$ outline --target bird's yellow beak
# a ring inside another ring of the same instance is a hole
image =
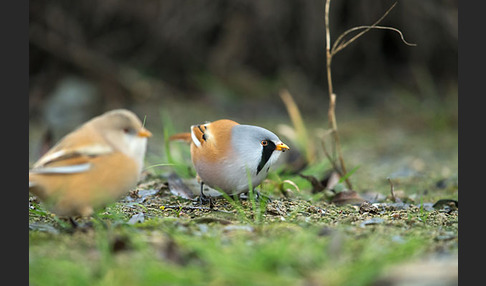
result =
[[[152,133],[148,130],[142,127],[140,131],[139,131],[137,135],[140,137],[151,137],[152,135]]]
[[[276,145],[276,149],[274,150],[285,152],[285,151],[290,149],[287,145],[281,142]]]

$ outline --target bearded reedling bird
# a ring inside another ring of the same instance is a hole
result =
[[[275,134],[261,127],[249,125],[241,125],[234,121],[226,119],[199,125],[191,125],[191,133],[181,133],[171,136],[168,140],[179,140],[190,142],[191,158],[201,183],[200,202],[208,201],[203,192],[203,185],[206,184],[213,188],[218,188],[230,195],[238,195],[249,191],[249,175],[251,179],[251,184],[255,189],[267,177],[269,169],[278,159],[281,153],[289,149]]]
[[[133,112],[123,109],[118,109],[107,112],[88,121],[64,137],[35,163],[29,173],[29,191],[40,198],[52,212],[60,216],[67,216],[72,220],[72,216],[90,216],[96,208],[100,208],[116,200],[135,186],[139,179],[143,165],[147,142],[147,138],[151,136],[151,132],[144,128],[140,120]]]

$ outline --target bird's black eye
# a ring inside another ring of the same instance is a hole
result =
[[[123,127],[123,132],[127,134],[132,133],[135,131],[131,128],[127,127],[125,127],[124,129]]]
[[[262,146],[267,146],[268,145],[268,141],[266,140],[262,140],[261,143]]]

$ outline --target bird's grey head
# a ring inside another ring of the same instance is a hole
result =
[[[281,153],[282,152],[276,151],[276,146],[282,143],[280,139],[272,132],[264,128],[256,126],[246,125],[237,125],[232,128],[232,145],[234,150],[245,163],[244,164],[253,172],[259,173],[263,169],[268,169],[277,160]]]

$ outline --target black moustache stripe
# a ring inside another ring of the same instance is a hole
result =
[[[268,144],[265,146],[263,146],[262,155],[261,159],[257,168],[257,175],[263,168],[270,158],[272,154],[275,150],[276,149],[276,145],[271,140],[267,140]]]
[[[201,131],[202,135],[202,138],[205,142],[206,140],[206,136],[205,132],[201,127],[201,125],[199,125],[197,126],[200,131]]]

